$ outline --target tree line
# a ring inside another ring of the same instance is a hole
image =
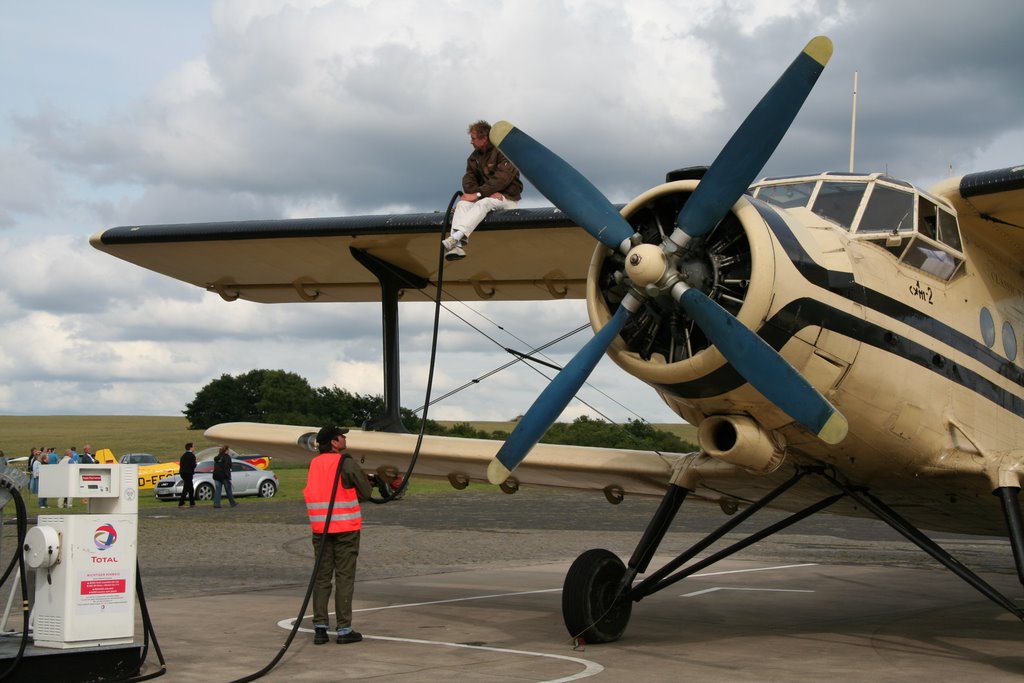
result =
[[[225,374],[203,386],[183,412],[189,422],[190,429],[205,429],[218,423],[242,421],[264,423],[314,425],[334,424],[351,426],[363,424],[384,412],[383,396],[353,393],[337,387],[312,387],[306,379],[295,373],[279,370],[256,369],[236,376]],[[698,449],[695,445],[639,420],[631,420],[625,424],[615,424],[583,416],[570,423],[555,423],[541,439],[542,443],[677,452],[688,452]],[[480,430],[465,422],[445,426],[428,418],[425,432],[431,435],[505,440],[509,433],[501,430]],[[421,419],[409,409],[400,408],[402,424],[411,433],[419,433]]]

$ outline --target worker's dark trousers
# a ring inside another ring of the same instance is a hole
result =
[[[360,530],[335,534],[312,534],[312,540],[315,554],[319,552],[322,539],[326,538],[327,546],[317,573],[312,597],[314,626],[329,626],[328,603],[332,588],[332,579],[335,585],[335,612],[338,629],[351,627],[352,615],[352,602],[360,537]]]

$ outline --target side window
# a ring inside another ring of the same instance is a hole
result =
[[[944,280],[949,280],[959,267],[961,260],[943,249],[920,238],[915,238],[905,253],[902,260],[907,264]]]
[[[918,213],[919,217],[918,232],[934,240],[937,240],[937,223],[936,206],[932,202],[927,200],[922,197],[919,201],[918,206]]]
[[[811,210],[816,214],[831,221],[848,230],[850,229],[862,199],[866,185],[862,183],[823,182]]]
[[[802,207],[806,206],[817,182],[804,182],[779,185],[766,186],[758,189],[757,197],[774,205],[784,208]]]
[[[943,243],[961,252],[963,251],[956,219],[954,215],[940,207],[937,209],[938,227],[938,239]]]
[[[1011,361],[1015,361],[1017,352],[1017,345],[1016,336],[1012,326],[1008,321],[1004,321],[1002,328],[1002,337],[1004,352],[1007,358]]]
[[[986,307],[981,307],[979,318],[980,330],[982,335],[982,339],[986,346],[990,348],[995,344],[995,327],[993,318],[991,313]]]

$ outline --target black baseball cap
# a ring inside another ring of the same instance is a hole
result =
[[[316,442],[321,445],[328,445],[332,440],[338,436],[347,434],[349,430],[346,428],[342,428],[335,426],[325,426],[318,431]]]

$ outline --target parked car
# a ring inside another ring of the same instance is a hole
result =
[[[121,456],[119,460],[119,464],[136,464],[141,465],[158,464],[159,460],[154,455],[147,453],[129,453]]]
[[[129,453],[121,456],[119,460],[119,464],[135,464],[139,466],[138,473],[138,484],[140,489],[153,488],[160,481],[178,472],[179,466],[178,461],[168,462],[160,462],[154,455],[147,453]]]
[[[258,468],[263,470],[268,469],[271,463],[271,456],[256,454],[240,454],[229,448],[229,453],[233,460],[240,460],[248,462]],[[219,446],[212,446],[196,452],[197,461],[201,461],[213,458],[219,451]]]
[[[271,498],[276,494],[279,484],[278,476],[271,470],[262,470],[245,461],[233,460],[231,483],[234,497],[255,495],[265,498]],[[212,500],[215,484],[213,477],[214,464],[211,459],[198,463],[193,481],[197,500]],[[183,488],[180,476],[176,474],[159,481],[155,488],[155,497],[161,500],[179,500]]]

